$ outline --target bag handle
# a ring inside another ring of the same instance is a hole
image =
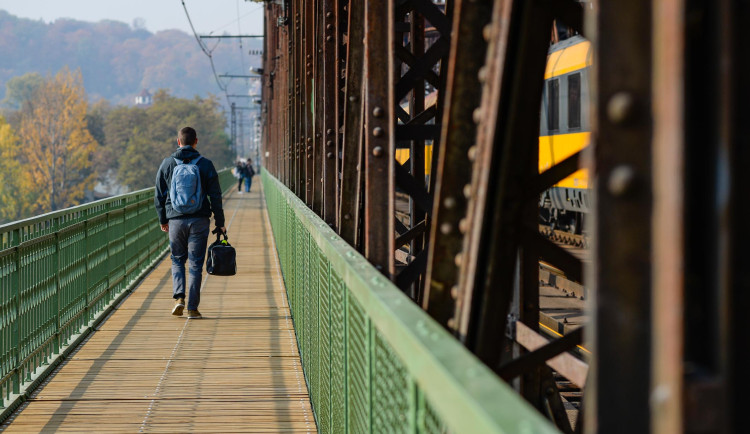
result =
[[[224,241],[228,241],[228,239],[227,232],[221,230],[221,228],[217,227],[211,232],[217,235],[217,242],[220,241],[222,234],[224,237]]]

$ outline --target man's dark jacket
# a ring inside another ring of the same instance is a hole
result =
[[[225,220],[222,204],[222,195],[217,172],[211,161],[203,157],[196,163],[199,169],[202,189],[204,195],[202,207],[197,213],[185,215],[172,209],[169,191],[173,171],[177,164],[174,158],[189,162],[200,156],[199,152],[190,146],[182,146],[176,152],[162,162],[156,176],[155,200],[154,201],[160,223],[167,224],[169,219],[175,219],[197,217],[211,217],[212,211],[215,218],[215,226],[224,228]]]

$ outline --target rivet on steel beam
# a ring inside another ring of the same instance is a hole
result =
[[[458,299],[459,289],[457,285],[453,285],[451,289],[450,294],[453,299]]]
[[[307,152],[312,152],[312,147],[310,146],[307,147]]]
[[[485,83],[487,78],[488,70],[487,66],[484,66],[479,69],[478,74],[478,79],[480,83]]]
[[[306,57],[309,61],[312,57],[309,53]]]
[[[474,162],[476,158],[477,149],[476,145],[470,147],[467,154],[468,158],[471,162]]]
[[[462,253],[457,253],[454,259],[454,261],[455,265],[460,267],[462,264]]]
[[[491,38],[492,32],[492,28],[491,24],[488,24],[483,27],[482,35],[486,42],[489,42]]]
[[[610,174],[608,181],[608,189],[613,196],[624,196],[631,192],[635,183],[635,179],[636,175],[634,170],[632,167],[625,165],[621,165],[614,168]]]
[[[333,134],[333,130],[330,128],[326,130],[326,134],[330,136],[331,135]]]
[[[373,116],[377,118],[381,118],[384,114],[384,111],[382,107],[376,106],[373,110]]]
[[[356,102],[357,98],[355,95],[352,95],[349,97],[349,101],[352,102]]]
[[[464,195],[467,199],[471,197],[471,184],[466,184],[463,189],[463,193]]]
[[[614,123],[622,125],[632,120],[635,115],[635,99],[631,93],[627,92],[618,92],[610,98],[607,104],[607,112],[609,120]]]
[[[481,108],[476,108],[473,112],[473,122],[474,120],[475,124],[479,124],[482,120],[483,116],[483,112]]]
[[[348,214],[345,214],[343,217],[344,220],[350,220],[351,218],[352,217]]]
[[[328,140],[326,143],[326,146],[330,147],[333,146],[333,142],[332,140]]]
[[[468,221],[466,218],[462,218],[459,223],[459,231],[463,234],[465,234],[468,230]]]
[[[308,142],[306,143],[310,143],[312,142],[312,138],[310,137],[308,137],[306,141]]]
[[[444,199],[443,204],[444,207],[449,210],[454,209],[457,204],[456,199],[452,197],[448,197]]]
[[[373,148],[372,152],[373,156],[378,157],[379,157],[383,156],[384,152],[383,148],[381,146],[377,146]]]
[[[440,227],[440,232],[444,235],[449,235],[452,231],[453,228],[451,224],[446,222],[447,223],[442,223]]]
[[[455,319],[451,318],[447,320],[447,326],[452,329],[453,328],[455,327]]]
[[[327,12],[326,14],[326,18],[330,18],[333,17],[333,13],[331,12]]]
[[[382,137],[384,133],[384,132],[383,128],[379,127],[375,127],[372,132],[373,136],[376,137]]]
[[[331,159],[335,156],[334,155],[332,152],[328,152],[327,154],[327,158],[330,159]]]
[[[333,29],[333,25],[331,24],[327,24],[326,27],[327,30],[331,30]]]

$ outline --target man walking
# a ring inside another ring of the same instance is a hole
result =
[[[255,174],[251,159],[247,157],[247,161],[245,165],[244,170],[243,176],[245,180],[246,192],[249,193],[251,188],[252,183],[252,179]]]
[[[174,307],[171,314],[181,316],[185,307],[186,287],[186,276],[185,263],[188,262],[189,278],[188,319],[198,319],[202,317],[198,310],[202,277],[202,271],[210,228],[210,217],[213,213],[217,229],[226,232],[221,193],[218,175],[212,162],[204,157],[195,149],[198,141],[196,131],[190,127],[180,129],[178,136],[178,150],[162,161],[156,176],[155,203],[162,231],[168,232],[171,251]]]

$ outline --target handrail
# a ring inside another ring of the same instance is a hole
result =
[[[291,308],[304,368],[319,428],[323,432],[426,432],[489,433],[553,433],[558,431],[514,391],[409,299],[273,176],[263,171],[264,190]]]
[[[0,228],[0,421],[4,420],[53,369],[140,280],[168,251],[168,239],[160,229],[154,207],[154,189],[150,188],[6,224]],[[225,193],[235,185],[230,169],[219,171],[219,179]]]

